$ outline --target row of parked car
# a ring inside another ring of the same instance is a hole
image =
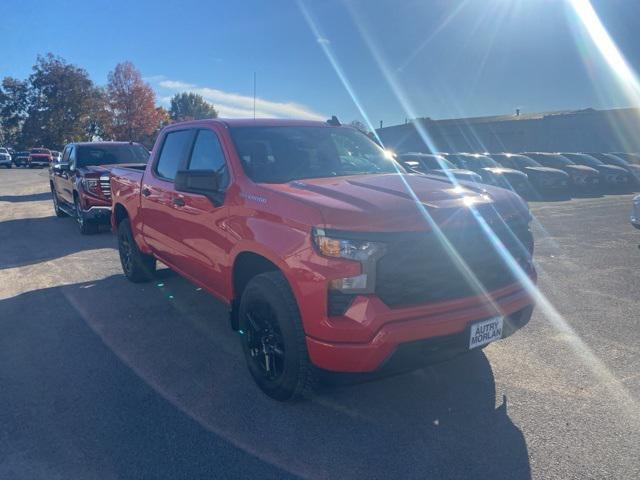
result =
[[[33,148],[23,151],[15,151],[0,146],[0,166],[7,168],[17,167],[36,168],[43,168],[48,166],[55,161],[59,161],[61,157],[61,153],[57,151],[44,148]]]
[[[397,155],[397,159],[405,168],[415,172],[445,176],[459,180],[483,183],[508,188],[529,199],[539,199],[553,194],[557,195],[568,196],[574,193],[599,193],[617,191],[634,191],[640,184],[640,154],[626,153],[559,153],[537,152],[515,153],[441,153],[435,154],[410,152]]]

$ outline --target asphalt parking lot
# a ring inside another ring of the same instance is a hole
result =
[[[46,170],[0,170],[0,479],[182,478],[285,477],[336,478],[640,478],[640,313],[640,232],[630,228],[628,217],[632,195],[615,195],[531,204],[536,220],[536,258],[544,299],[529,325],[515,336],[448,363],[377,381],[325,387],[315,400],[292,405],[275,402],[262,395],[247,373],[239,342],[228,326],[222,305],[165,268],[154,283],[134,286],[122,276],[114,238],[108,231],[82,238],[72,220],[53,216]]]

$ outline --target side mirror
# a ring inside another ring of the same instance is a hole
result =
[[[53,166],[54,169],[62,171],[68,171],[69,169],[69,163],[64,163],[60,162],[62,163],[54,163]]]
[[[222,204],[222,194],[219,190],[219,176],[217,172],[213,170],[181,170],[177,172],[174,182],[176,191],[188,193],[200,194],[209,198],[214,205],[218,206]]]

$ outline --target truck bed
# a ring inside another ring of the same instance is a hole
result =
[[[110,173],[110,180],[112,205],[120,204],[127,210],[134,232],[137,225],[137,216],[140,204],[140,190],[144,172],[146,165],[140,164],[131,164],[124,166],[119,166],[112,169]],[[113,225],[114,216],[118,214],[117,209],[113,209],[112,224]]]

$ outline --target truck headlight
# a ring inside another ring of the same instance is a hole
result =
[[[323,229],[314,229],[313,238],[315,244],[321,254],[328,257],[341,258],[363,262],[373,257],[377,257],[384,253],[384,244],[365,240],[344,239],[328,236]]]
[[[90,192],[96,195],[100,194],[99,193],[99,180],[96,178],[86,178],[86,177],[82,179],[82,184],[86,191]]]
[[[330,291],[337,291],[346,294],[362,294],[373,293],[375,289],[375,279],[376,261],[385,253],[385,243],[349,238],[339,238],[338,234],[328,235],[324,229],[316,228],[313,232],[313,241],[320,254],[329,257],[358,261],[362,268],[362,273],[356,276],[334,279],[330,280],[328,287]]]

